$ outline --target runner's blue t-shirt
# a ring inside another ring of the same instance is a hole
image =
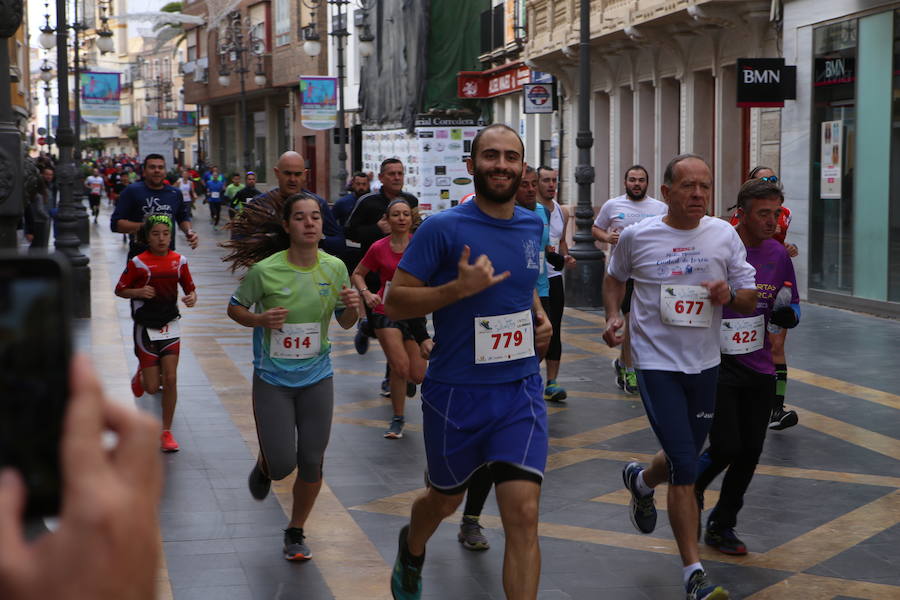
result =
[[[458,274],[458,264],[464,245],[471,247],[470,264],[483,254],[488,256],[497,275],[510,270],[511,277],[474,295],[444,307],[434,313],[435,343],[428,366],[427,377],[443,383],[500,383],[518,380],[540,371],[537,356],[486,364],[475,364],[475,335],[476,319],[515,313],[532,309],[535,286],[543,259],[541,243],[543,224],[535,213],[517,206],[512,219],[506,220],[492,218],[481,211],[476,202],[472,201],[429,217],[417,230],[398,267],[432,287],[436,287],[454,280]]]

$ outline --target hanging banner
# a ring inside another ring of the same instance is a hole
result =
[[[177,111],[177,131],[182,136],[190,136],[195,134],[198,126],[197,121],[197,111]]]
[[[821,122],[821,164],[820,197],[824,199],[841,199],[842,185],[843,126],[841,120]]]
[[[337,109],[338,101],[337,78],[331,77],[301,76],[300,81],[301,115],[301,124],[308,129],[317,130],[324,130],[331,129],[337,126]]]
[[[81,112],[83,120],[90,123],[99,124],[117,123],[119,119],[120,93],[120,73],[96,72],[81,72]]]
[[[140,130],[138,133],[138,149],[140,157],[144,157],[150,154],[159,154],[164,157],[167,167],[173,166],[174,138],[173,130]]]

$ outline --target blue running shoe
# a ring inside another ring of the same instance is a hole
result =
[[[643,496],[638,492],[636,482],[638,475],[644,470],[638,463],[632,462],[623,469],[623,479],[626,489],[630,492],[631,496],[629,515],[632,523],[641,533],[648,534],[654,531],[657,520],[657,515],[653,492]]]
[[[363,319],[358,323],[357,330],[354,337],[354,346],[358,354],[365,355],[369,347],[369,336],[364,332],[367,324],[367,320]]]
[[[701,569],[697,569],[692,573],[686,586],[687,596],[687,600],[729,600],[730,596],[728,592],[720,586],[713,585],[709,580],[707,574]]]
[[[403,559],[404,552],[409,526],[407,525],[400,530],[397,555],[392,572],[391,581],[391,590],[394,600],[420,600],[422,592],[421,566],[416,566]]]
[[[544,401],[561,402],[567,398],[567,394],[566,390],[557,384],[556,380],[549,380],[544,391]]]

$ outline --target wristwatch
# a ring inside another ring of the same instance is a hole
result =
[[[736,292],[735,291],[731,285],[729,285],[730,300],[729,300],[728,304],[730,304],[734,302],[736,296]]]

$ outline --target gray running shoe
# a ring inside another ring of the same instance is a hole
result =
[[[475,551],[481,551],[489,549],[490,545],[488,540],[483,533],[483,529],[477,517],[472,517],[464,516],[461,522],[458,534],[458,541],[467,549]]]
[[[612,367],[615,373],[615,381],[618,388],[625,390],[625,369],[621,365],[618,358],[617,358],[612,361]]]
[[[638,463],[632,462],[623,469],[623,479],[626,489],[631,493],[631,499],[629,507],[629,515],[632,523],[641,533],[648,534],[654,531],[657,520],[657,515],[653,492],[643,496],[637,491],[636,480],[643,469]]]
[[[284,532],[284,548],[283,550],[285,559],[292,561],[302,561],[309,560],[312,556],[311,551],[305,543],[305,537],[302,528],[298,528],[288,527]]]
[[[388,429],[384,432],[384,437],[388,439],[400,439],[404,436],[402,432],[405,422],[404,416],[394,416]]]

